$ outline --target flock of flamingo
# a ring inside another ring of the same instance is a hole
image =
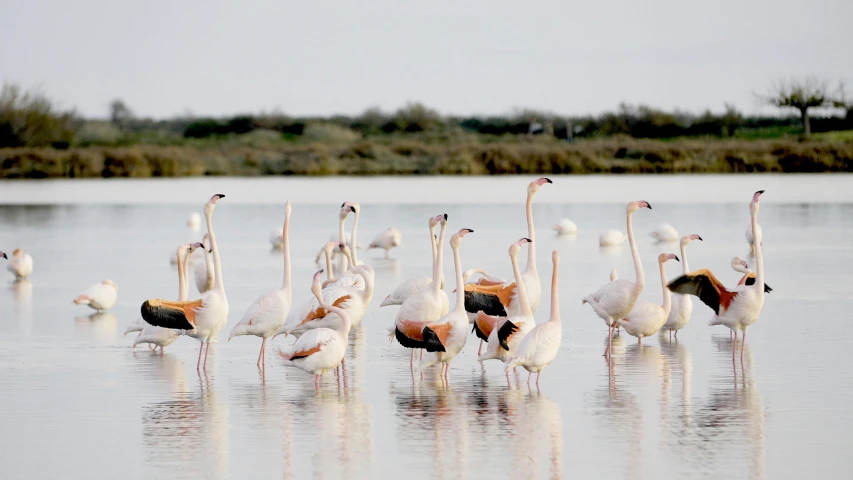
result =
[[[445,213],[428,218],[432,257],[432,275],[413,277],[401,283],[381,302],[380,307],[399,305],[394,324],[388,328],[389,339],[411,350],[410,367],[415,374],[437,364],[441,378],[447,380],[449,363],[460,353],[472,332],[480,339],[478,361],[497,360],[504,362],[506,375],[520,365],[528,371],[528,385],[535,372],[537,387],[541,373],[557,356],[562,340],[558,287],[559,252],[552,251],[551,302],[549,319],[537,325],[534,316],[540,304],[542,289],[536,262],[536,239],[531,206],[535,192],[552,181],[543,177],[528,184],[526,206],[528,235],[510,244],[508,251],[513,277],[505,281],[477,267],[463,272],[461,254],[463,239],[475,230],[462,228],[450,236],[455,276],[455,304],[450,310],[442,267],[448,217]],[[338,212],[339,236],[325,245],[317,259],[325,258],[325,269],[314,273],[311,294],[296,304],[292,293],[289,231],[292,205],[286,202],[283,228],[274,232],[270,241],[283,249],[284,272],[281,287],[257,297],[228,336],[252,335],[262,339],[257,365],[263,369],[268,339],[281,335],[294,337],[296,341],[278,350],[284,364],[314,374],[317,389],[323,374],[344,367],[350,329],[360,324],[373,298],[375,269],[359,260],[356,245],[360,205],[345,201]],[[746,235],[757,264],[754,273],[741,258],[735,257],[730,265],[744,276],[736,286],[726,287],[707,269],[689,271],[686,255],[687,244],[703,238],[694,234],[681,237],[666,223],[651,235],[661,241],[679,240],[681,258],[672,253],[660,253],[658,260],[663,296],[661,304],[639,299],[645,284],[644,270],[633,232],[633,215],[640,210],[653,208],[645,201],[633,201],[626,205],[627,233],[605,232],[599,242],[604,245],[629,241],[634,265],[635,280],[620,279],[614,269],[607,283],[581,299],[608,326],[608,345],[603,353],[609,360],[614,332],[620,328],[639,340],[665,331],[674,336],[688,325],[693,309],[692,295],[715,311],[710,325],[725,325],[734,337],[733,360],[736,355],[738,336],[741,332],[741,362],[748,328],[756,322],[763,307],[765,293],[771,290],[765,283],[758,211],[763,190],[755,192],[749,205],[751,221]],[[213,226],[214,209],[225,195],[214,194],[203,207],[207,231],[202,242],[178,246],[174,259],[179,276],[177,300],[149,299],[141,305],[141,316],[124,333],[139,332],[133,345],[146,344],[161,351],[183,334],[200,340],[197,370],[206,369],[208,350],[227,323],[229,308],[217,239]],[[73,302],[101,311],[111,308],[117,301],[117,285],[106,279],[77,296]],[[30,276],[33,264],[31,256],[17,248],[7,267],[19,280]],[[197,248],[202,250],[205,261],[195,267],[195,284],[202,297],[190,301],[188,280],[189,258]],[[400,244],[401,233],[391,227],[379,235],[368,247],[389,250]],[[663,265],[670,260],[682,261],[683,274],[669,282]],[[553,227],[560,234],[575,234],[578,228],[567,218]],[[523,271],[519,266],[518,255],[526,245],[527,257]],[[345,221],[351,213],[355,217],[350,236],[345,231]],[[340,265],[336,277],[333,262],[336,254]],[[199,223],[202,219],[195,214],[188,223]]]

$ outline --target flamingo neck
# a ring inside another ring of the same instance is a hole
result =
[[[291,288],[291,263],[290,258],[289,235],[290,214],[288,212],[285,217],[282,236],[283,246],[283,257],[284,269],[282,287],[281,289],[285,291],[288,298],[291,298],[292,293]]]
[[[357,227],[359,219],[361,207],[360,209],[360,205],[354,214],[354,222],[352,228],[351,239],[352,245],[351,249],[352,253],[352,267],[358,266],[359,262],[357,256],[357,243],[356,239],[357,233]]]
[[[330,253],[328,249],[324,250],[324,251],[327,275],[327,280],[333,280],[334,276],[333,268]]]
[[[441,226],[437,248],[437,256],[433,268],[433,273],[432,288],[436,294],[441,289],[442,279],[443,251],[443,247],[446,228],[446,222]]]
[[[526,288],[523,277],[518,266],[517,255],[512,255],[511,258],[512,267],[515,279],[521,310],[521,314],[525,316],[532,316],[532,312],[527,295]]]
[[[526,213],[528,228],[528,237],[531,242],[528,246],[528,253],[527,264],[525,270],[527,274],[536,273],[536,243],[534,223],[532,208],[533,194],[528,194],[526,205]]]
[[[666,285],[666,281],[665,262],[659,262],[660,273],[662,290],[663,290],[663,308],[668,316],[671,309],[671,295],[669,290]]]
[[[459,313],[465,312],[464,305],[464,282],[461,262],[461,258],[458,246],[452,245],[452,247],[454,258],[454,262],[456,282],[456,304],[454,310]]]
[[[436,225],[431,225],[429,229],[430,235],[430,240],[432,256],[432,261],[433,269],[435,269],[435,265],[437,260],[437,241],[435,237],[435,231]]]
[[[756,279],[754,286],[763,296],[765,287],[764,282],[764,277],[763,254],[761,244],[757,230],[759,229],[757,219],[758,211],[757,207],[754,212],[751,212],[751,222],[753,237],[753,246],[755,254],[756,264]]]
[[[214,268],[212,256],[209,251],[210,247],[210,241],[208,237],[207,245],[203,245],[204,254],[206,271],[207,277],[207,282],[208,286],[212,285],[215,281],[214,274]]]
[[[687,261],[686,251],[687,243],[682,243],[680,247],[681,258],[683,274],[686,275],[689,273],[688,260]]]
[[[225,290],[222,276],[221,261],[218,245],[212,224],[212,212],[206,213],[206,223],[208,231],[208,235],[213,256],[214,265],[215,287],[220,293],[224,295]]]
[[[559,310],[558,278],[558,263],[555,262],[553,266],[554,272],[553,270],[551,289],[551,308],[550,321],[557,323],[561,323],[561,318]]]
[[[182,252],[182,248],[179,248],[177,254],[178,261],[177,266],[178,270],[179,290],[178,301],[185,301],[188,296],[188,287],[186,279],[186,270],[188,262],[188,256]]]
[[[637,289],[642,289],[644,285],[644,273],[640,257],[634,236],[632,225],[632,213],[627,213],[627,234],[632,253],[636,277],[635,281]]]
[[[346,217],[342,217],[339,221],[339,238],[341,246],[346,246],[346,242],[345,225]],[[341,255],[339,262],[340,271],[341,273],[345,272],[348,268],[347,262],[347,258],[345,255]]]
[[[331,313],[337,314],[341,320],[341,322],[335,330],[344,340],[347,344],[347,339],[351,326],[351,319],[347,312],[336,306],[329,305],[324,303],[320,303],[322,308]]]

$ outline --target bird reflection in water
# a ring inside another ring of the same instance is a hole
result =
[[[544,470],[548,470],[550,478],[562,478],[562,418],[559,405],[538,392],[528,391],[527,395],[523,391],[528,389],[522,387],[518,389],[509,389],[504,394],[507,410],[515,412],[517,420],[514,434],[509,436],[513,478],[544,478]],[[548,445],[547,451],[542,449],[542,445]]]
[[[18,320],[20,332],[28,338],[32,332],[32,321],[33,317],[32,308],[32,284],[30,280],[26,279],[22,279],[14,282],[9,286],[12,293],[13,301],[13,311]]]
[[[165,475],[175,471],[188,473],[195,478],[229,478],[228,412],[225,403],[218,398],[215,386],[215,377],[204,375],[199,377],[198,391],[194,393],[183,391],[177,393],[174,400],[163,402],[156,402],[143,407],[142,418],[143,446],[146,452],[147,463]]]
[[[74,321],[76,329],[84,336],[94,340],[103,345],[113,345],[117,336],[117,318],[111,312],[97,312],[86,316],[75,316]]]

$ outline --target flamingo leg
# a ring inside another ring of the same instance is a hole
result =
[[[164,353],[164,348],[161,344],[160,349],[160,354],[163,355]]]
[[[419,360],[421,361],[423,360],[424,350],[425,349],[420,349]]]
[[[737,349],[737,330],[733,329],[732,329],[734,337],[733,344],[733,352],[732,357],[733,365],[735,362],[735,357]]]
[[[541,369],[537,374],[536,384],[537,388],[538,390],[539,388],[539,382],[541,375],[541,371],[542,373]]]
[[[640,336],[638,336],[638,345],[642,345],[642,337]]]
[[[202,342],[200,343],[200,347],[197,365],[197,370],[200,370],[201,368],[202,352],[203,354],[204,348],[204,342]]]
[[[732,340],[733,336],[733,330],[730,330],[730,341]]]
[[[206,371],[206,365],[209,352],[210,343],[208,342],[206,345],[205,352],[203,368],[204,371]]]
[[[410,368],[413,369],[413,367],[415,351],[414,349],[411,349],[410,362]]]
[[[478,356],[481,356],[482,352],[482,349],[484,341],[481,338],[478,352]]]
[[[259,366],[263,363],[264,359],[265,347],[267,339],[267,337],[264,337],[262,341],[261,349],[260,350],[258,359],[256,365]]]
[[[672,340],[672,331],[670,328],[669,333],[669,339],[671,343]]]
[[[676,330],[674,336],[674,337],[677,342],[677,336],[678,330]]]
[[[605,353],[605,356],[609,358],[611,356],[612,340],[614,331],[614,327],[611,325],[609,328],[609,333],[608,346]]]
[[[321,375],[317,374],[315,376],[315,389],[319,390],[320,386],[320,376]]]
[[[740,355],[741,363],[743,364],[744,349],[745,345],[747,331],[746,328],[744,328],[742,337],[741,342],[741,351]]]
[[[530,381],[532,376],[532,372],[529,371],[528,373],[528,377],[527,382],[528,387],[530,387]]]

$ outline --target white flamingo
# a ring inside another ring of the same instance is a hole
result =
[[[488,344],[486,352],[477,359],[481,362],[492,359],[496,359],[506,362],[512,357],[516,349],[524,337],[531,331],[535,324],[532,308],[527,295],[527,285],[523,279],[523,275],[518,266],[518,252],[523,245],[532,241],[526,237],[511,245],[509,251],[512,267],[518,288],[519,313],[502,319],[493,325],[488,337]],[[530,249],[534,247],[529,245]]]
[[[599,235],[599,245],[603,247],[609,247],[618,246],[623,244],[627,237],[626,235],[621,232],[617,230],[608,230]]]
[[[765,292],[764,270],[761,239],[757,231],[758,222],[757,218],[760,206],[760,196],[765,192],[761,190],[755,193],[749,206],[753,231],[753,246],[755,253],[757,268],[755,282],[751,285],[741,285],[729,290],[707,269],[696,271],[673,280],[667,287],[674,292],[698,296],[703,302],[714,310],[717,315],[710,321],[711,325],[723,324],[734,332],[734,340],[733,359],[735,355],[738,331],[744,332],[741,348],[741,361],[743,361],[744,344],[748,328],[756,322],[763,308]]]
[[[187,220],[187,226],[191,231],[196,231],[200,228],[202,219],[201,215],[197,212],[191,212]]]
[[[731,266],[735,271],[743,274],[742,278],[738,281],[737,285],[753,285],[756,280],[756,275],[749,267],[748,263],[744,260],[738,257],[734,257],[731,262]],[[765,293],[769,293],[773,290],[765,281],[765,285],[764,289]]]
[[[636,201],[628,204],[626,208],[626,218],[628,237],[635,269],[636,278],[634,282],[627,280],[619,279],[608,282],[594,293],[585,297],[582,303],[589,303],[597,315],[604,320],[608,327],[609,333],[608,346],[604,356],[610,356],[614,326],[617,320],[624,318],[633,308],[644,286],[644,274],[632,227],[632,214],[642,208],[652,209],[647,201]]]
[[[325,303],[321,290],[322,270],[315,273],[312,286],[312,292],[322,308],[339,317],[341,322],[334,328],[315,328],[300,336],[295,343],[284,350],[280,349],[279,353],[285,361],[285,365],[295,367],[315,375],[315,387],[320,388],[320,375],[335,369],[342,364],[346,351],[351,323],[348,313],[339,307]]]
[[[173,329],[186,330],[188,335],[198,339],[200,343],[200,347],[197,368],[206,370],[206,365],[210,344],[227,322],[229,307],[225,291],[221,266],[221,260],[217,242],[212,223],[212,216],[217,202],[225,196],[217,193],[204,205],[204,213],[207,225],[209,239],[214,260],[215,284],[214,288],[205,293],[198,300],[178,302],[159,299],[151,299],[144,302],[141,309],[143,318],[149,324]],[[202,352],[204,352],[204,363],[202,366]]]
[[[79,305],[87,305],[91,308],[99,312],[105,311],[114,306],[117,301],[117,287],[115,283],[108,279],[88,287],[89,288],[74,299],[73,303]]]
[[[202,241],[204,264],[195,264],[194,272],[195,284],[198,292],[202,294],[210,290],[214,287],[215,283],[213,260],[209,246],[210,245],[209,236],[205,234]]]
[[[380,307],[392,305],[400,305],[410,296],[431,286],[433,278],[425,276],[416,276],[408,279],[399,284],[381,303]],[[429,218],[429,229],[432,257],[431,267],[434,269],[437,258],[437,241],[434,235],[436,226],[440,223],[437,216]],[[447,313],[446,306],[443,314]],[[439,287],[443,288],[443,284]]]
[[[668,243],[675,242],[679,241],[679,235],[677,230],[671,225],[667,223],[662,223],[657,229],[649,233],[655,239],[657,243]]]
[[[17,281],[18,281],[28,278],[33,269],[33,261],[32,257],[21,249],[18,248],[13,251],[13,255],[8,264],[7,268],[15,277]]]
[[[576,224],[569,219],[563,217],[558,223],[553,226],[553,228],[557,235],[576,235],[578,230]]]
[[[544,323],[537,325],[523,338],[516,351],[507,363],[505,371],[508,376],[509,370],[517,366],[521,366],[529,372],[528,381],[529,386],[532,373],[537,373],[536,384],[538,388],[542,370],[548,366],[556,357],[562,342],[562,329],[559,308],[558,276],[559,256],[558,251],[554,250],[552,254],[553,269],[551,291],[551,311],[549,320]]]
[[[751,223],[749,223],[745,232],[745,237],[750,247],[750,255],[755,255],[754,242],[753,227]],[[762,229],[760,224],[755,224],[755,230],[757,233],[758,242],[763,244]]]
[[[466,311],[470,314],[469,319],[474,325],[474,331],[481,340],[488,341],[489,335],[485,332],[492,330],[502,317],[520,315],[521,309],[518,291],[516,287],[516,281],[504,281],[499,283],[483,278],[476,284],[469,284],[465,286],[466,294]],[[532,206],[533,197],[542,185],[554,183],[549,179],[543,177],[530,183],[527,189],[526,212],[529,245],[527,262],[522,277],[525,285],[531,312],[535,312],[538,307],[541,297],[541,284],[536,265],[536,245]]]
[[[671,303],[671,308],[666,322],[662,329],[669,331],[671,336],[674,332],[676,340],[678,331],[683,328],[689,323],[693,307],[692,300],[690,295],[672,294]],[[680,241],[680,247],[682,270],[685,275],[689,273],[688,261],[686,255],[686,247],[692,241],[697,240],[702,241],[702,237],[697,234],[683,236]]]
[[[423,341],[423,328],[426,324],[435,322],[442,317],[442,310],[446,311],[447,295],[440,287],[441,273],[443,262],[443,244],[447,223],[447,215],[443,214],[434,217],[441,225],[437,249],[437,259],[433,266],[433,276],[430,288],[424,289],[407,298],[398,309],[394,325],[388,330],[391,336],[396,338],[403,347],[412,349],[410,362],[410,366],[413,367],[415,349],[424,348]]]
[[[234,336],[251,335],[263,338],[257,364],[260,367],[265,364],[265,348],[268,337],[274,334],[284,323],[292,303],[290,254],[289,241],[289,227],[291,216],[291,202],[287,201],[285,205],[285,218],[282,235],[283,239],[283,246],[284,268],[283,279],[281,288],[260,296],[249,307],[241,320],[232,330],[229,336],[229,342]]]
[[[654,335],[663,327],[667,320],[671,309],[671,296],[670,292],[666,287],[666,281],[665,262],[672,259],[679,261],[679,258],[673,254],[665,254],[661,253],[658,258],[663,294],[663,304],[661,305],[644,300],[638,300],[630,313],[623,318],[617,319],[617,323],[629,334],[638,338],[638,344],[642,344],[642,338]]]
[[[374,248],[385,250],[385,257],[386,259],[390,258],[389,254],[390,250],[399,246],[400,246],[402,238],[402,234],[396,227],[390,227],[384,231],[379,233],[367,247],[368,251]]]
[[[418,373],[432,365],[437,363],[441,364],[443,378],[447,378],[450,361],[457,356],[464,346],[468,336],[469,320],[464,308],[464,282],[460,254],[459,250],[464,236],[469,233],[473,233],[472,229],[464,228],[451,237],[450,244],[453,252],[456,282],[456,303],[453,310],[445,314],[435,322],[430,323],[423,327],[421,337],[424,347],[430,354],[418,365]]]

